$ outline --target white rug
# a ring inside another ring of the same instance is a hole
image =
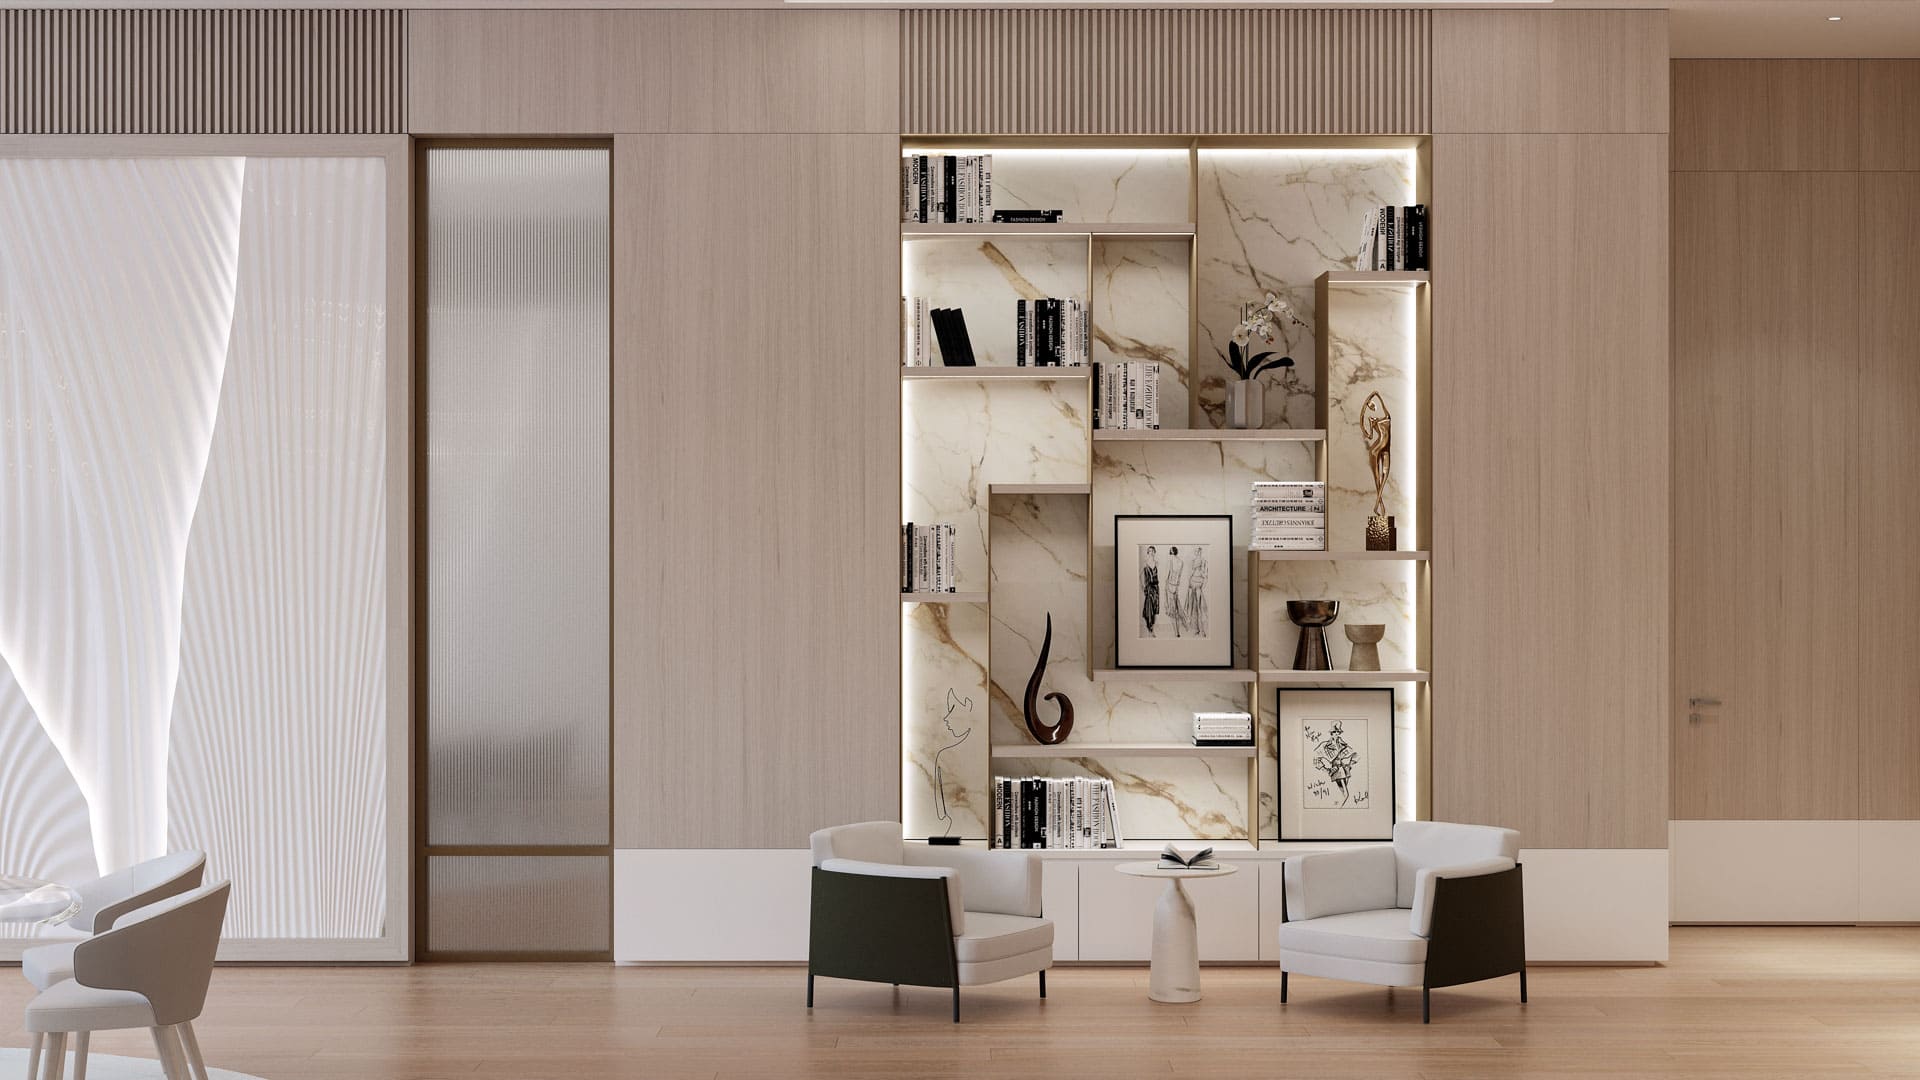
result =
[[[156,1059],[145,1059],[90,1053],[88,1059],[87,1080],[161,1080],[165,1073]],[[25,1077],[30,1052],[24,1048],[0,1047],[0,1077]],[[208,1072],[211,1080],[261,1080],[257,1077],[209,1066]],[[73,1077],[73,1058],[70,1050],[63,1077],[69,1080]]]

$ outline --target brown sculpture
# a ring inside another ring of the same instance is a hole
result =
[[[1393,518],[1387,515],[1384,503],[1384,489],[1391,471],[1391,416],[1381,395],[1377,391],[1370,394],[1363,404],[1359,427],[1366,445],[1376,489],[1376,503],[1373,514],[1368,520],[1366,532],[1366,550],[1394,550],[1398,544]]]
[[[1060,720],[1051,726],[1047,725],[1038,716],[1040,689],[1049,658],[1052,631],[1050,612],[1047,617],[1045,634],[1036,667],[1027,684],[1024,703],[1024,717],[1027,728],[1037,742],[1044,745],[1054,745],[1064,742],[1073,727],[1074,713],[1072,702],[1063,694],[1056,692],[1045,694],[1046,699],[1054,702],[1060,707]]]

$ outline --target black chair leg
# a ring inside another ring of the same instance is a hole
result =
[[[1519,971],[1520,989],[1520,999],[1523,1004],[1528,1003],[1527,976],[1524,965]]]
[[[953,1021],[957,1024],[960,1020],[960,988],[956,985],[953,990]]]
[[[1281,973],[1282,975],[1281,992],[1280,999],[1282,1004],[1288,1003],[1288,973],[1283,969]]]
[[[1045,970],[1041,970],[1038,974],[1039,986],[1039,995],[1041,999],[1046,999],[1046,974]]]
[[[807,1006],[810,1010],[814,1005],[814,975],[810,970],[807,977]]]
[[[1422,987],[1422,1001],[1423,1023],[1430,1023],[1430,989]]]

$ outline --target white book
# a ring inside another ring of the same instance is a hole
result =
[[[1143,410],[1145,427],[1151,429],[1161,428],[1158,388],[1160,367],[1157,362],[1141,362],[1145,388],[1145,400]]]
[[[1325,529],[1325,513],[1290,514],[1278,513],[1256,513],[1252,515],[1253,528],[1309,529],[1314,530]]]
[[[980,195],[980,214],[978,220],[984,223],[992,222],[992,155],[988,154],[979,157],[981,175],[979,187]]]
[[[1263,539],[1250,540],[1249,550],[1300,551],[1325,551],[1324,538],[1306,539]]]

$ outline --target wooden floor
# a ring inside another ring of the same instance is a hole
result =
[[[1278,1077],[1339,1078],[1920,1076],[1920,928],[1684,928],[1674,930],[1671,964],[1652,968],[1534,968],[1530,1006],[1519,1006],[1514,978],[1436,993],[1433,1025],[1419,1024],[1419,995],[1300,977],[1293,981],[1293,1004],[1280,1007],[1273,967],[1206,968],[1203,1002],[1180,1007],[1149,1003],[1144,968],[1065,967],[1051,973],[1048,1000],[1037,1001],[1033,979],[963,992],[963,1024],[950,1023],[948,993],[820,980],[816,1010],[804,1009],[803,972],[793,968],[617,968],[601,965],[441,965],[410,968],[222,968],[199,1028],[208,1063],[279,1080],[319,1077],[389,1080],[446,1077],[692,1078],[877,1077]],[[0,1042],[26,1045],[17,1017],[28,995],[23,980],[0,977]],[[142,1036],[97,1039],[102,1052],[152,1056]]]

